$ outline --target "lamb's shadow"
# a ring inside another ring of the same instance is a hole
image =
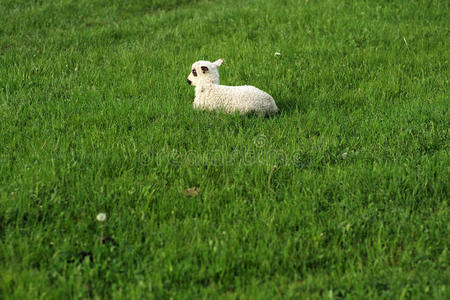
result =
[[[283,114],[287,114],[290,115],[294,113],[301,113],[301,114],[306,112],[306,108],[305,110],[306,105],[302,105],[304,102],[302,98],[300,97],[287,97],[280,94],[273,94],[274,98],[279,109],[279,113],[277,115]]]

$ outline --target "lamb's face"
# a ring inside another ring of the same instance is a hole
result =
[[[187,79],[188,84],[195,86],[206,84],[219,84],[219,76],[218,67],[223,63],[223,59],[220,59],[214,62],[204,61],[199,61],[195,62],[192,66],[192,70]]]

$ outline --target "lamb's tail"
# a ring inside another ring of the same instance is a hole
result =
[[[260,114],[269,116],[270,115],[274,115],[280,112],[279,111],[279,110],[275,103],[272,104],[274,105],[267,106],[262,110]]]

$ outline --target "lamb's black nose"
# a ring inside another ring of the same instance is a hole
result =
[[[192,82],[188,79],[187,80],[187,81],[190,86]]]

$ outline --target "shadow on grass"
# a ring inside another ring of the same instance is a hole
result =
[[[281,113],[283,114],[302,113],[306,113],[306,105],[302,105],[304,101],[302,100],[300,96],[298,97],[284,97],[281,95],[275,95],[274,98],[278,107],[280,111],[278,115]]]

